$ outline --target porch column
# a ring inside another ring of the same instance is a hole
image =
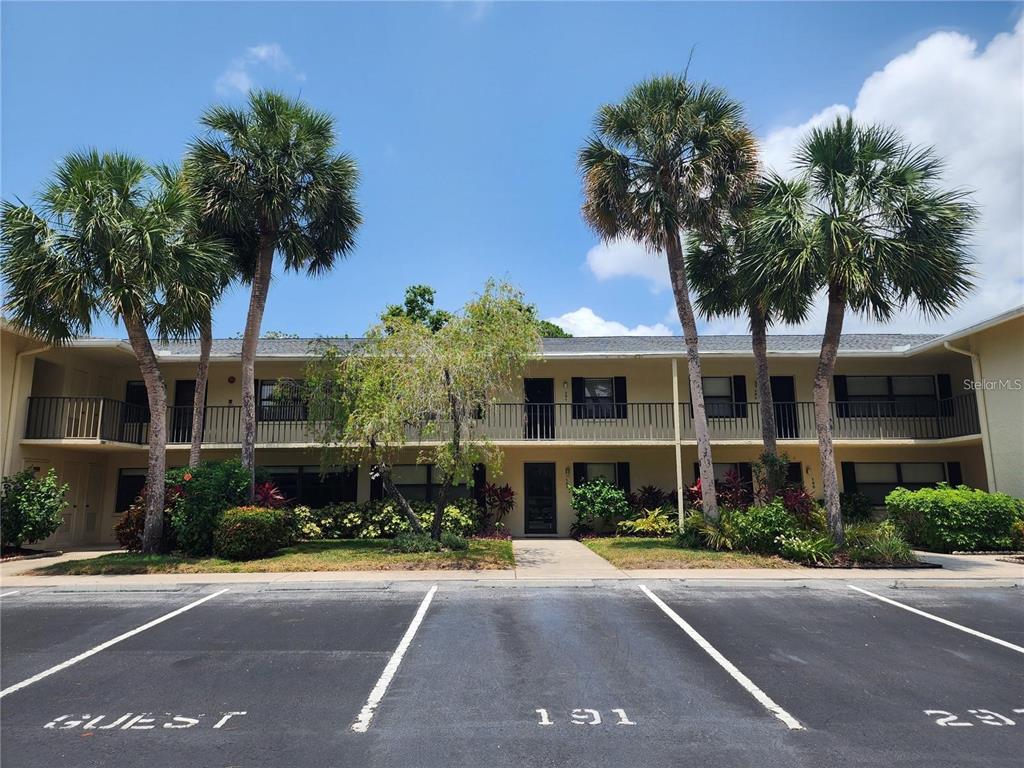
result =
[[[672,362],[673,403],[674,425],[674,442],[676,477],[678,513],[678,525],[682,528],[684,517],[684,499],[682,475],[681,434],[678,370],[677,359],[673,357]]]

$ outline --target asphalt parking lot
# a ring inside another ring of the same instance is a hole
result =
[[[1020,766],[1024,745],[1024,600],[1018,588],[921,588],[897,590],[863,584],[874,596],[837,583],[819,588],[691,586],[676,582],[608,582],[577,586],[432,585],[412,582],[398,585],[232,585],[144,591],[22,589],[0,596],[0,757],[4,766],[404,766],[759,766]]]

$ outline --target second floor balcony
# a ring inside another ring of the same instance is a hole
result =
[[[606,404],[554,403],[499,403],[491,405],[467,428],[498,443],[536,442],[673,443],[676,433],[676,405],[670,402]],[[967,394],[925,403],[873,402],[830,402],[833,435],[836,440],[940,440],[981,434],[974,394]],[[30,397],[24,438],[30,440],[81,441],[145,446],[149,437],[148,408],[100,397]],[[256,444],[263,446],[316,446],[321,432],[318,423],[302,405],[262,408],[258,417]],[[762,427],[758,402],[708,405],[708,423],[713,441],[760,441]],[[207,406],[203,428],[203,446],[235,446],[241,444],[242,426],[241,406]],[[813,402],[776,402],[773,407],[780,441],[816,440]],[[166,442],[173,446],[192,442],[192,407],[169,407]],[[451,425],[441,421],[419,428],[410,426],[407,436],[410,443],[429,443],[443,439]],[[680,441],[691,442],[696,439],[690,403],[678,404]]]

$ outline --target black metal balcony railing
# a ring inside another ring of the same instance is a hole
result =
[[[670,402],[608,405],[495,403],[468,426],[476,433],[498,442],[517,441],[671,442],[675,436],[674,407]],[[973,393],[927,403],[829,403],[835,439],[889,440],[896,439],[939,439],[980,434],[979,419]],[[148,408],[100,397],[30,397],[25,438],[30,439],[84,439],[139,444],[148,442]],[[256,443],[263,445],[316,444],[319,431],[315,415],[292,407],[258,420]],[[709,402],[708,421],[712,440],[760,440],[761,422],[758,402],[726,404]],[[241,406],[208,406],[202,431],[204,445],[238,445],[242,439]],[[779,403],[774,404],[779,440],[814,439],[816,433],[813,402]],[[192,436],[192,408],[175,406],[168,409],[168,444],[190,443]],[[408,440],[428,442],[444,439],[450,425],[440,420],[420,429],[409,429]],[[690,404],[680,403],[680,437],[692,441],[695,435]]]

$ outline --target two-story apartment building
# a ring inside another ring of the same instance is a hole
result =
[[[1024,496],[1024,307],[950,335],[852,334],[842,340],[831,396],[836,459],[843,489],[861,491],[878,502],[895,485],[916,487],[947,481]],[[516,493],[516,507],[508,522],[513,535],[567,535],[573,519],[568,488],[574,483],[600,476],[629,489],[652,484],[668,490],[696,482],[696,452],[682,340],[676,336],[545,339],[542,354],[530,364],[518,389],[483,414],[475,426],[503,448],[501,475],[485,479],[510,485]],[[54,349],[5,325],[0,330],[0,403],[3,415],[3,472],[54,467],[71,489],[65,523],[48,544],[64,546],[113,542],[112,525],[141,488],[145,473],[148,411],[138,369],[127,341],[88,338]],[[320,452],[302,400],[282,398],[279,382],[301,379],[310,356],[308,339],[268,339],[260,341],[256,363],[258,406],[257,460],[291,499],[315,506],[335,501],[368,499],[379,493],[366,467],[337,467],[322,476]],[[731,470],[746,478],[762,447],[749,336],[708,336],[701,339],[704,386],[717,474],[722,477]],[[769,337],[769,354],[780,447],[794,461],[790,472],[813,494],[820,494],[821,478],[812,413],[812,382],[821,338],[816,336],[776,335]],[[241,428],[240,341],[227,339],[213,344],[202,455],[210,459],[238,456]],[[173,342],[157,349],[170,398],[168,466],[187,463],[198,345]],[[433,482],[431,467],[415,463],[420,448],[412,441],[394,478],[412,498],[431,498]],[[354,342],[335,340],[344,350]]]

